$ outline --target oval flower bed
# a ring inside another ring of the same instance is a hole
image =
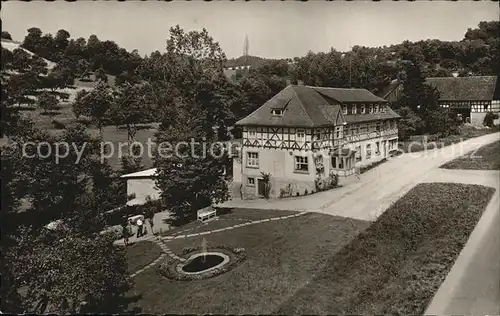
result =
[[[247,254],[245,248],[233,248],[225,246],[215,246],[205,250],[208,253],[220,253],[229,257],[229,261],[223,265],[214,269],[210,269],[205,272],[195,273],[197,274],[184,273],[182,269],[177,267],[181,266],[189,265],[189,261],[182,262],[171,257],[166,257],[157,267],[158,273],[167,278],[181,281],[200,280],[210,278],[228,272],[237,266],[246,259]],[[181,257],[191,257],[196,254],[202,253],[203,250],[201,246],[199,247],[188,247],[183,249]]]

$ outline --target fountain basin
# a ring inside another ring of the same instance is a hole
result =
[[[211,278],[230,271],[246,260],[247,254],[245,248],[235,248],[222,245],[207,248],[205,247],[192,247],[184,248],[180,255],[186,260],[181,260],[168,256],[157,265],[157,272],[161,275],[167,278],[180,281],[193,281]]]
[[[204,253],[197,253],[192,255],[183,263],[177,265],[177,270],[179,273],[192,274],[196,274],[205,273],[221,267],[230,261],[229,256],[220,252],[208,252]]]

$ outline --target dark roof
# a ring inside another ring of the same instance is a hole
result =
[[[394,79],[378,93],[377,92],[377,96],[378,96],[385,99],[390,93],[400,85],[400,81],[398,79]]]
[[[387,101],[382,98],[376,96],[368,90],[364,89],[350,89],[338,88],[316,87],[308,87],[313,89],[323,95],[331,98],[341,103],[363,103],[367,102],[374,103],[386,103]]]
[[[365,89],[349,89],[327,88],[296,85],[289,85],[255,111],[243,119],[237,122],[236,125],[288,126],[307,127],[312,127],[330,125],[339,125],[345,122],[340,105],[346,103],[359,103],[363,102],[372,103],[388,103],[383,99],[377,97]],[[274,116],[270,113],[272,109],[284,109],[284,116]]]
[[[469,77],[455,77],[427,78],[425,83],[436,87],[440,93],[440,100],[462,100],[466,101],[471,100],[495,100],[500,99],[500,88],[497,76],[473,76]]]

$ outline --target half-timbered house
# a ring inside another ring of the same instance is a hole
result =
[[[242,130],[242,147],[240,159],[234,159],[233,174],[241,173],[239,177],[242,197],[264,196],[265,184],[261,173],[271,174],[271,196],[279,196],[280,190],[291,186],[294,192],[302,193],[316,191],[315,180],[326,178],[332,173],[342,176],[352,176],[360,166],[373,163],[387,157],[392,150],[396,150],[398,133],[396,121],[400,117],[388,105],[387,101],[374,95],[365,89],[344,89],[317,87],[298,85],[289,85],[251,114],[236,123]]]
[[[471,76],[469,77],[435,77],[427,78],[426,83],[436,88],[440,95],[439,101],[440,106],[451,109],[458,114],[462,118],[463,122],[468,122],[481,125],[487,112],[500,113],[500,81],[497,76]],[[398,80],[394,80],[378,95],[391,103],[396,101],[400,98],[403,86]],[[496,120],[496,124],[500,123]]]

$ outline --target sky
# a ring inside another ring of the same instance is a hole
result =
[[[405,40],[415,41],[428,39],[461,40],[468,28],[475,28],[480,21],[498,20],[500,12],[498,2],[488,1],[475,2],[467,1],[448,2],[442,1],[395,2],[391,1],[374,2],[362,1],[349,2],[339,1],[281,2],[275,1],[227,2],[175,1],[171,2],[147,1],[106,2],[102,1],[53,2],[37,1],[32,2],[8,1],[1,4],[2,31],[8,31],[14,40],[22,41],[29,27],[38,27],[45,33],[55,34],[59,29],[66,29],[73,38],[83,37],[87,39],[93,33],[101,40],[111,40],[130,51],[137,48],[141,55],[148,54],[156,50],[164,51],[166,40],[169,36],[169,28],[178,24],[186,31],[206,29],[213,38],[220,43],[228,58],[242,56],[245,36],[249,38],[249,54],[269,58],[285,58],[305,55],[308,51],[325,52],[333,48],[340,51],[348,51],[352,45],[380,46],[400,43]]]

